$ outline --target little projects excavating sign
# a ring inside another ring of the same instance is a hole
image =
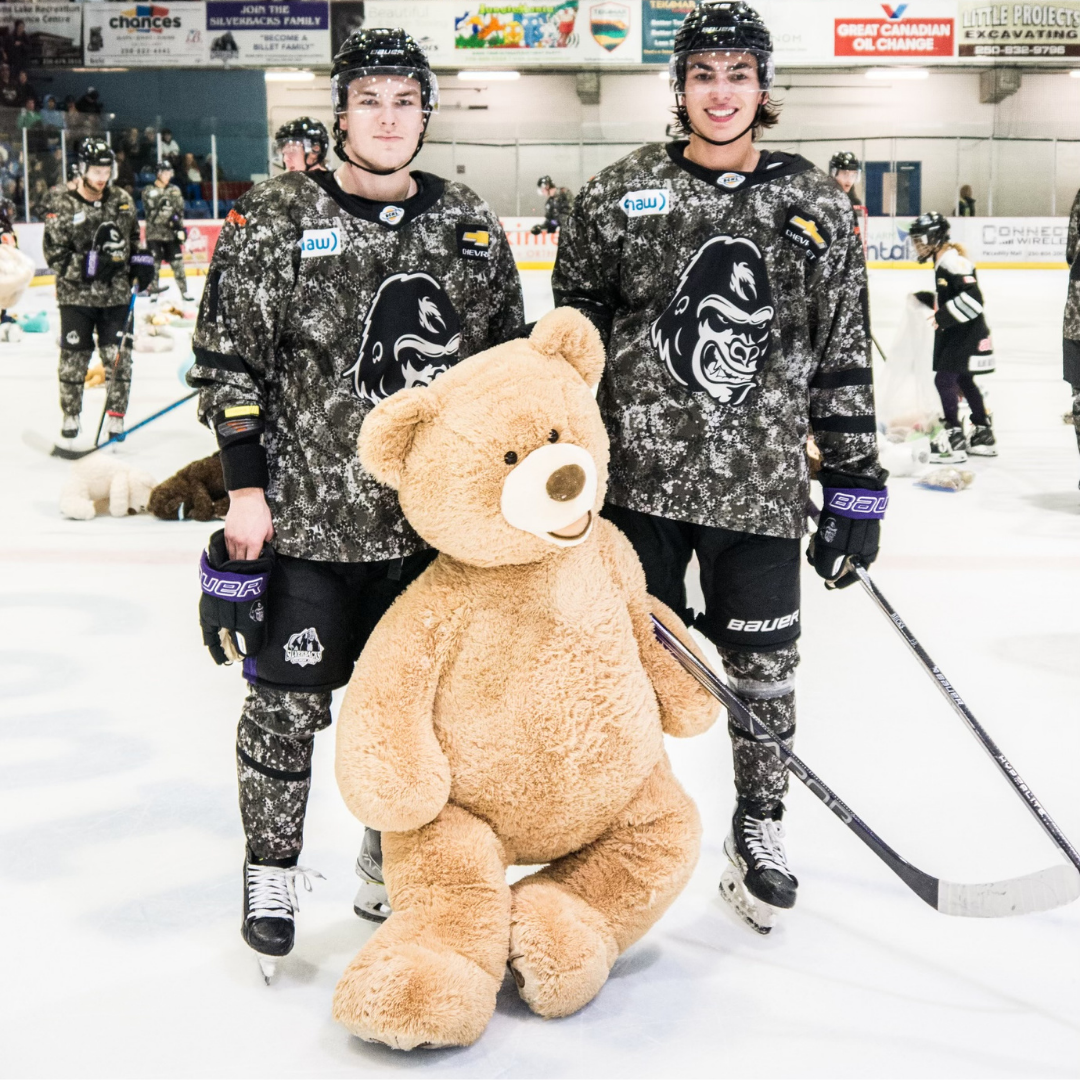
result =
[[[1080,0],[1062,0],[1047,4],[988,3],[959,0],[958,55],[964,57],[1043,58],[1080,56]]]

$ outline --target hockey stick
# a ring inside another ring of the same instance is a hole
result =
[[[929,656],[904,622],[877,587],[864,567],[854,562],[852,567],[866,591],[890,621],[921,665],[930,675],[938,688],[980,743],[1051,839],[1079,872],[1080,854],[1054,821],[993,740],[977,720],[949,680]]]
[[[1048,910],[1068,904],[1080,896],[1080,876],[1070,867],[1060,864],[1024,877],[983,884],[962,884],[949,882],[929,875],[908,862],[890,847],[761,722],[727,686],[653,615],[654,631],[659,641],[700,685],[722,703],[731,715],[763,745],[770,748],[781,762],[816,796],[919,897],[943,914],[972,917],[996,918]]]
[[[870,335],[872,343],[877,349],[883,361],[888,363],[886,355],[882,349],[875,336],[871,333]]]
[[[52,456],[68,460],[77,460],[121,441],[134,432],[174,409],[197,395],[200,391],[191,392],[131,427],[122,436],[116,436],[99,445],[83,450],[75,450],[59,446],[32,431],[24,431],[22,435],[23,441],[32,448]]]
[[[98,445],[101,433],[108,410],[109,398],[123,354],[124,345],[132,333],[135,309],[136,288],[132,286],[128,313],[120,344],[106,386],[105,401],[95,436],[94,443],[95,449]],[[118,441],[122,441],[124,435],[120,434]]]

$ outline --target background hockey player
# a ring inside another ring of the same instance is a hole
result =
[[[143,189],[142,196],[145,218],[145,228],[147,244],[154,258],[154,272],[153,291],[155,295],[167,290],[159,284],[161,263],[166,262],[171,266],[177,287],[186,302],[194,299],[188,294],[183,256],[183,245],[187,236],[184,221],[184,200],[180,189],[171,183],[174,173],[172,164],[167,158],[157,163],[155,183]]]
[[[854,189],[861,176],[861,165],[856,155],[849,151],[835,153],[830,160],[830,174],[847,196],[853,208],[861,208],[863,204]]]
[[[974,376],[994,371],[993,348],[975,268],[962,246],[949,240],[949,223],[942,215],[932,211],[918,217],[910,226],[909,234],[920,262],[932,261],[935,269],[936,298],[934,356],[935,385],[940,396],[944,418],[944,431],[933,443],[932,460],[953,463],[966,462],[968,454],[996,457],[997,449],[990,418]],[[972,430],[970,436],[965,434],[959,415],[961,393],[970,406]]]
[[[125,339],[133,279],[141,290],[149,286],[153,274],[152,261],[132,257],[141,251],[139,223],[133,198],[125,191],[110,184],[115,156],[103,138],[89,136],[78,147],[79,180],[74,190],[55,193],[46,216],[43,243],[45,260],[56,277],[56,294],[60,315],[61,346],[59,364],[60,403],[63,414],[61,438],[70,441],[79,434],[84,381],[96,337],[99,354],[108,376],[106,436],[122,435],[130,390],[131,370],[130,338]]]
[[[557,303],[573,305],[593,319],[607,342],[608,358],[598,397],[612,443],[607,514],[629,537],[642,560],[650,592],[689,619],[684,580],[692,554],[698,557],[706,608],[692,622],[718,646],[732,687],[786,744],[794,736],[800,561],[809,489],[805,445],[811,425],[822,456],[825,509],[808,557],[832,587],[855,581],[848,560],[874,561],[887,477],[878,464],[865,311],[866,274],[848,200],[831,180],[800,156],[756,150],[752,137],[776,122],[779,112],[768,96],[773,71],[771,35],[755,11],[743,3],[707,3],[690,13],[678,32],[670,68],[679,121],[689,141],[641,148],[599,173],[579,194],[561,236],[553,282]],[[772,752],[732,723],[737,803],[726,847],[731,863],[721,890],[750,924],[766,932],[774,908],[792,907],[798,883],[786,865],[781,824],[787,776]]]
[[[275,144],[285,170],[291,172],[326,171],[325,160],[329,143],[327,132],[322,122],[310,117],[299,117],[281,126],[275,135]]]
[[[1070,267],[1068,293],[1065,309],[1063,329],[1063,375],[1072,388],[1072,414],[1078,445],[1080,449],[1080,190],[1078,192],[1071,209],[1067,238],[1066,257]]]
[[[550,176],[544,175],[538,181],[538,194],[545,199],[544,218],[543,222],[533,226],[530,233],[537,235],[543,232],[553,233],[558,232],[563,223],[567,220],[573,206],[573,195],[567,187],[557,187]]]
[[[426,384],[457,361],[520,333],[524,315],[517,270],[497,217],[469,188],[409,169],[438,101],[438,83],[418,43],[401,30],[369,29],[350,36],[334,59],[331,78],[336,152],[344,163],[337,171],[288,172],[245,193],[227,217],[213,257],[194,338],[196,361],[188,380],[201,389],[200,416],[217,434],[231,503],[223,534],[216,534],[204,565],[203,636],[219,664],[226,659],[219,630],[236,626],[250,690],[240,719],[237,748],[241,814],[246,835],[244,940],[260,954],[264,972],[293,947],[296,874],[309,786],[313,735],[330,724],[331,691],[345,685],[368,634],[389,605],[434,556],[403,519],[395,492],[376,483],[358,464],[355,440],[372,404],[406,386]],[[366,837],[360,865],[369,873],[356,904],[359,913],[379,919],[387,914],[376,833]],[[255,595],[247,602],[216,601],[212,584],[220,570],[244,577]]]

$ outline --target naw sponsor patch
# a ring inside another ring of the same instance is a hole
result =
[[[650,215],[668,214],[670,204],[670,192],[664,189],[644,189],[635,191],[627,192],[619,201],[618,205],[629,218]]]
[[[824,226],[808,213],[797,207],[793,207],[789,209],[784,228],[784,235],[802,251],[808,261],[815,262],[826,253],[831,242],[831,236]]]
[[[337,226],[323,229],[305,229],[299,242],[302,259],[335,255],[339,254],[342,248],[341,230]]]
[[[477,259],[490,259],[491,255],[490,249],[491,239],[490,233],[484,224],[459,224],[456,228],[458,252],[461,257]]]

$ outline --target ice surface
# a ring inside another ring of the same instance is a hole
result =
[[[1080,1075],[1080,908],[997,922],[944,917],[922,904],[797,783],[788,801],[789,854],[801,882],[799,906],[764,940],[723,911],[717,893],[732,787],[725,730],[669,746],[676,770],[699,803],[707,831],[695,880],[657,927],[619,961],[597,1000],[573,1018],[548,1022],[531,1015],[507,979],[494,1020],[478,1045],[462,1051],[397,1053],[357,1042],[330,1019],[330,996],[341,971],[372,929],[350,912],[360,828],[344,808],[333,781],[333,732],[318,738],[304,861],[328,877],[302,898],[297,947],[268,989],[239,935],[242,840],[236,805],[232,744],[243,688],[238,670],[214,668],[199,641],[195,566],[211,526],[140,518],[62,521],[55,506],[67,464],[35,454],[19,441],[22,429],[58,432],[53,334],[0,345],[4,495],[0,637],[0,881],[4,931],[0,1073],[6,1076],[379,1076],[406,1072],[468,1077],[1074,1077]],[[981,276],[1000,365],[988,383],[1002,456],[973,462],[974,487],[949,496],[897,481],[874,577],[1064,829],[1079,842],[1080,468],[1059,369],[1064,272],[986,271]],[[804,581],[799,754],[899,851],[927,871],[958,881],[984,881],[1039,870],[1058,858],[1053,847],[860,589],[829,594],[808,571]],[[118,453],[162,478],[214,447],[189,403],[134,436]],[[130,418],[139,419],[186,392],[176,374],[187,347],[182,334],[175,353],[137,355]],[[929,270],[872,273],[872,312],[878,341],[891,341],[906,292],[931,287]],[[531,319],[551,303],[545,274],[525,274]],[[101,390],[86,393],[85,425],[92,430],[102,405]],[[21,310],[55,309],[46,288],[25,297]]]

